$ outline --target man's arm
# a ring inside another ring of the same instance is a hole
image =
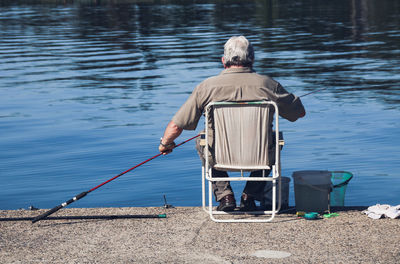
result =
[[[164,155],[168,154],[172,151],[175,146],[174,140],[182,133],[183,129],[179,127],[172,121],[170,121],[166,128],[163,136],[160,142],[159,149],[160,153]]]
[[[275,95],[276,97],[276,101],[278,105],[279,109],[279,115],[288,120],[292,122],[296,121],[299,118],[303,118],[306,114],[306,112],[304,107],[299,97],[287,92],[280,84],[278,84]]]

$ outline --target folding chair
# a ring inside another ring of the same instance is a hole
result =
[[[279,140],[279,123],[278,118],[279,114],[277,104],[271,101],[256,101],[252,102],[212,102],[207,105],[205,111],[205,132],[204,153],[204,160],[202,168],[202,207],[208,213],[213,221],[220,222],[268,222],[272,220],[280,209],[281,203],[281,179],[280,156],[280,147],[284,142]],[[216,181],[272,181],[272,209],[269,211],[261,211],[243,212],[236,210],[229,212],[217,211],[213,209],[212,183]],[[217,170],[241,172],[239,177],[213,177],[212,172],[213,168]],[[265,177],[264,172],[262,177],[252,177],[244,176],[244,172],[248,172],[265,169],[272,169],[272,177]],[[271,156],[271,150],[268,149],[271,141],[275,144],[274,162],[271,168],[269,160]],[[208,209],[206,202],[206,181],[208,181]],[[275,134],[271,133],[270,124],[274,121]],[[230,216],[228,219],[224,216],[219,215],[226,215]],[[276,188],[278,184],[278,195]],[[243,217],[235,216],[239,214]],[[208,146],[212,146],[210,150]]]

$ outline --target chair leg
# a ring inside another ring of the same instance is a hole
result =
[[[205,210],[206,204],[206,199],[205,194],[206,196],[205,189],[205,169],[203,165],[202,167],[202,176],[201,174],[202,180],[202,206],[203,210]]]
[[[213,209],[212,198],[213,200],[212,193],[212,183],[210,180],[208,183],[209,190],[208,194],[209,198],[209,211],[208,211],[210,215],[210,217],[211,217],[213,213]]]
[[[263,211],[245,212],[235,211],[231,212],[213,211],[213,202],[212,181],[208,180],[208,187],[209,191],[208,196],[209,202],[208,207],[208,211],[204,210],[209,214],[211,220],[215,222],[234,223],[234,222],[251,223],[251,222],[256,223],[269,222],[273,220],[275,216],[279,211],[281,206],[281,177],[279,172],[273,165],[272,171],[273,169],[272,192],[272,211]],[[216,215],[247,215],[245,214],[258,215],[269,215],[269,218],[258,218],[234,219],[233,218],[227,219],[215,218]],[[276,198],[278,193],[278,199]],[[276,190],[278,187],[278,191]]]

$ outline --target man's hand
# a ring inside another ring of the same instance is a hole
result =
[[[161,139],[159,147],[159,150],[161,154],[166,155],[172,152],[173,148],[175,148],[175,143],[173,142],[168,144],[164,144]]]
[[[302,113],[301,112],[299,118],[303,118],[306,114],[306,113],[305,109]]]

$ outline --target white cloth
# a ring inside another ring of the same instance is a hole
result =
[[[393,219],[398,218],[400,217],[400,205],[395,206],[391,206],[386,204],[376,204],[376,205],[368,207],[367,210],[363,211],[369,217],[373,219],[379,219],[383,217],[388,217]]]

